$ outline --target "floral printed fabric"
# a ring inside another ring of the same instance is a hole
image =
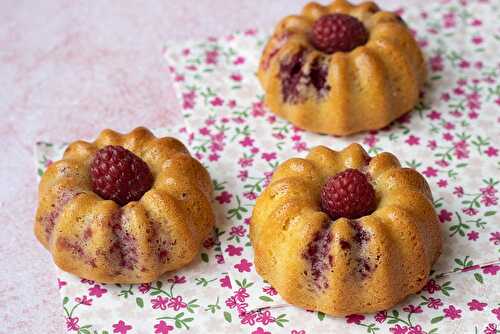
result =
[[[286,333],[297,334],[330,332],[405,333],[497,333],[500,329],[500,228],[498,222],[498,191],[500,187],[500,162],[498,140],[500,136],[500,83],[498,79],[500,69],[495,52],[500,48],[500,32],[496,26],[500,15],[497,1],[443,1],[427,8],[408,8],[399,12],[414,30],[428,60],[429,78],[422,102],[415,110],[384,130],[343,138],[322,136],[302,131],[267,111],[262,103],[263,93],[255,77],[259,56],[268,35],[252,29],[222,38],[176,44],[166,52],[187,127],[171,131],[188,145],[192,153],[206,165],[213,178],[216,192],[214,202],[218,220],[214,237],[206,241],[200,259],[187,268],[167,276],[150,285],[115,286],[89,282],[59,271],[58,278],[68,331],[78,333],[174,333],[189,330],[211,333]],[[371,155],[385,150],[395,153],[404,166],[415,168],[425,175],[432,189],[444,240],[444,250],[425,289],[396,307],[373,315],[352,315],[338,319],[288,306],[271,287],[256,274],[248,234],[248,225],[255,199],[269,181],[275,166],[292,156],[304,156],[309,148],[320,144],[340,149],[353,142],[362,143]],[[40,172],[50,160],[58,158],[63,145],[39,143],[37,160]]]

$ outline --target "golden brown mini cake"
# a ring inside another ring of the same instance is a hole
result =
[[[250,235],[255,254],[256,271],[274,287],[288,303],[307,309],[319,311],[333,315],[374,312],[392,307],[409,295],[420,291],[427,281],[431,268],[441,252],[441,236],[429,186],[423,176],[413,169],[402,168],[397,158],[389,153],[381,153],[371,159],[359,144],[353,144],[339,152],[320,146],[312,149],[305,159],[293,158],[278,166],[269,185],[257,199],[250,225]]]
[[[265,104],[275,113],[301,128],[315,132],[337,135],[347,135],[362,131],[382,128],[412,109],[418,101],[420,91],[425,81],[426,73],[423,55],[409,29],[399,16],[390,12],[382,11],[372,2],[353,5],[344,0],[337,0],[326,6],[312,2],[305,6],[301,14],[286,17],[278,25],[262,54],[258,71],[258,77],[265,92]]]
[[[208,236],[214,224],[214,214],[211,206],[212,184],[208,173],[204,167],[190,155],[185,146],[178,140],[170,137],[157,138],[146,128],[138,128],[125,135],[105,129],[93,143],[78,141],[68,146],[62,159],[50,165],[42,177],[39,187],[39,204],[36,215],[35,232],[37,238],[52,254],[54,261],[61,269],[87,279],[108,283],[142,283],[154,281],[165,272],[181,268],[191,262],[197,254],[204,239]]]

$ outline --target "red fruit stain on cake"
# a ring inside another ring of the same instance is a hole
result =
[[[298,99],[300,91],[299,86],[303,77],[302,68],[304,64],[305,60],[305,50],[302,48],[299,52],[291,56],[281,63],[280,70],[280,78],[282,86],[282,90],[283,100],[286,102],[296,102]]]
[[[48,239],[49,239],[54,229],[55,224],[57,219],[60,215],[65,205],[78,195],[82,193],[70,190],[62,190],[56,200],[54,204],[52,205],[53,209],[46,215],[40,218],[41,223],[44,227],[44,230]]]
[[[348,169],[329,178],[323,187],[321,193],[321,207],[323,211],[329,215],[333,221],[341,217],[352,219],[360,218],[373,212],[376,205],[375,196],[375,192],[366,175],[355,169]]]
[[[151,188],[153,183],[153,177],[146,163],[140,158],[130,151],[120,146],[113,146],[109,145],[99,150],[95,155],[91,163],[90,170],[93,191],[103,198],[108,200],[112,200],[122,206],[130,202],[139,200],[145,192]]]
[[[367,42],[369,35],[363,23],[353,16],[337,13],[323,16],[316,21],[313,25],[311,33],[310,40],[314,47],[323,52],[329,54],[336,52],[347,52],[352,50],[359,46],[363,45]]]
[[[110,247],[110,253],[117,255],[120,266],[133,271],[135,265],[138,261],[138,257],[137,242],[135,238],[127,229],[127,220],[121,209],[119,210],[112,215],[109,223],[111,227],[114,237]]]
[[[330,227],[331,227],[331,222],[329,222],[324,224],[320,230],[315,235],[313,239],[309,244],[306,250],[303,254],[303,258],[310,263],[310,273],[317,288],[323,288],[325,289],[329,287],[328,281],[324,274],[326,271],[331,270],[333,263],[333,257],[330,253],[331,245],[333,238]]]

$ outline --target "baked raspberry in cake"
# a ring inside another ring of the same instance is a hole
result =
[[[426,77],[425,62],[421,51],[410,30],[397,14],[380,10],[372,1],[354,5],[345,0],[336,0],[325,6],[312,2],[307,4],[300,15],[287,16],[277,26],[262,54],[258,71],[258,77],[265,92],[265,102],[271,111],[281,116],[300,128],[315,132],[337,135],[347,135],[361,131],[378,129],[384,127],[413,108],[417,102]]]
[[[426,283],[432,266],[441,252],[441,236],[429,186],[423,176],[413,169],[402,168],[397,158],[389,153],[382,153],[370,158],[359,144],[353,144],[339,152],[320,146],[312,149],[305,159],[293,158],[278,166],[269,185],[257,199],[250,225],[250,235],[255,255],[256,271],[276,289],[283,298],[291,304],[310,310],[315,310],[334,315],[375,312],[392,307],[409,295],[420,291]]]
[[[125,135],[105,129],[93,143],[78,141],[68,146],[62,159],[50,165],[42,177],[39,187],[39,203],[36,215],[35,234],[38,239],[51,253],[55,262],[61,269],[87,279],[107,283],[142,283],[154,281],[165,272],[178,269],[190,263],[197,254],[203,241],[209,234],[214,224],[214,214],[211,206],[212,182],[206,169],[192,157],[181,142],[171,137],[157,138],[146,128],[138,128]]]

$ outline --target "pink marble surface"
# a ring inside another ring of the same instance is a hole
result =
[[[0,140],[0,221],[3,225],[0,234],[0,333],[64,333],[64,323],[51,260],[48,254],[36,241],[32,233],[32,224],[36,203],[36,184],[33,160],[33,145],[36,140],[69,141],[81,138],[93,138],[104,126],[124,131],[139,125],[153,127],[181,122],[175,97],[162,56],[162,49],[169,41],[223,34],[233,30],[248,27],[271,27],[283,14],[298,11],[306,0],[246,0],[242,1],[216,0],[177,0],[150,2],[146,6],[140,1],[108,1],[96,2],[64,0],[30,1],[8,0],[0,2]],[[378,3],[389,8],[425,1],[385,0]]]

